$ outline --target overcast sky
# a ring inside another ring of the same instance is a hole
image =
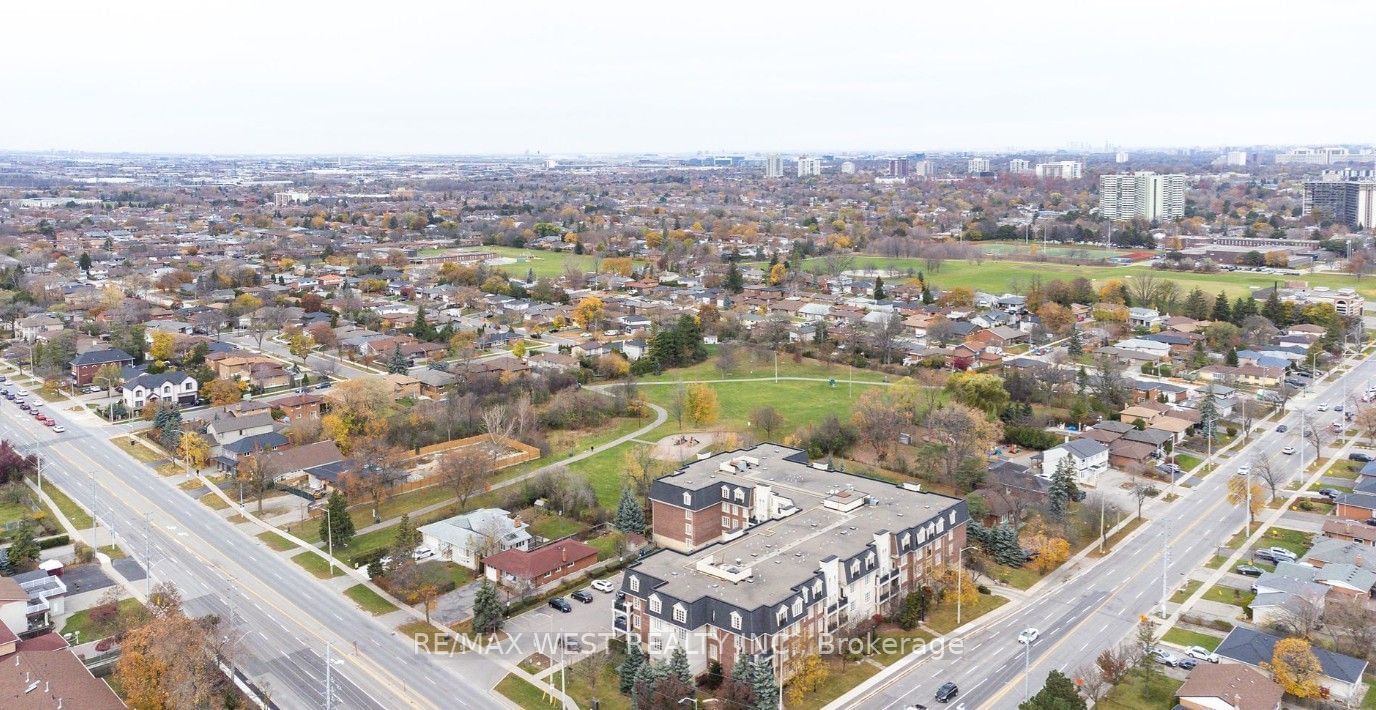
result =
[[[1048,2],[953,0],[800,3],[720,2],[366,2],[13,2],[5,8],[6,33],[0,44],[0,149],[226,153],[493,153],[838,151],[1054,148],[1073,143],[1161,146],[1371,142],[1376,121],[1370,49],[1376,18],[1359,2],[1096,1]]]

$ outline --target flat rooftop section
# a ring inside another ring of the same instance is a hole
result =
[[[750,449],[720,454],[688,465],[683,471],[661,479],[694,490],[727,482],[771,486],[775,495],[791,499],[800,512],[778,520],[767,521],[752,528],[735,540],[710,546],[688,556],[668,549],[645,558],[634,570],[666,581],[665,592],[688,602],[707,595],[748,610],[775,602],[788,594],[790,589],[818,570],[821,560],[832,557],[848,558],[861,552],[879,530],[891,533],[920,525],[960,502],[956,499],[937,494],[908,490],[892,484],[810,466],[801,451],[773,444],[762,444]],[[751,567],[754,582],[732,583],[695,569],[698,562],[713,557],[716,563]],[[867,502],[848,513],[825,506],[825,500],[854,497],[877,499],[877,505]],[[717,472],[719,464],[743,456],[758,458],[761,465],[735,473]]]

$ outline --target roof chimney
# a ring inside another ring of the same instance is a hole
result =
[[[562,562],[567,562],[567,545],[560,545],[561,559]]]

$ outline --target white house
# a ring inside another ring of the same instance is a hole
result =
[[[131,410],[141,410],[149,401],[159,401],[182,405],[195,404],[198,391],[198,381],[187,373],[176,371],[169,371],[158,374],[143,374],[126,381],[123,386],[123,399],[125,406]]]
[[[530,550],[531,536],[527,529],[527,524],[512,518],[506,510],[484,508],[419,527],[418,531],[422,536],[422,544],[430,549],[440,558],[450,560],[465,567],[476,570],[482,558],[509,549]]]
[[[1077,484],[1095,486],[1099,475],[1107,470],[1109,461],[1109,450],[1107,446],[1092,439],[1077,439],[1062,444],[1042,452],[1042,464],[1040,476],[1049,480],[1061,464],[1062,460],[1068,458],[1076,477]]]
[[[1134,307],[1128,309],[1129,323],[1132,328],[1139,329],[1155,330],[1159,329],[1164,320],[1160,312],[1154,309],[1148,308]]]

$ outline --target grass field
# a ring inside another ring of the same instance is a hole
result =
[[[324,579],[345,574],[337,565],[332,575],[329,561],[313,552],[307,551],[294,556],[292,560],[317,577]]]
[[[709,357],[704,362],[681,368],[672,369],[658,375],[648,375],[640,379],[641,383],[771,377],[775,376],[775,365],[772,351],[767,358],[759,358],[743,350],[739,351],[736,357],[736,366],[725,373],[717,367],[716,346],[709,346]],[[850,366],[807,359],[794,362],[791,356],[784,354],[778,358],[778,376],[783,377],[808,377],[843,380],[882,381],[884,374]]]
[[[957,628],[956,620],[957,608],[954,603],[944,601],[937,605],[929,612],[926,622],[927,626],[942,634],[946,634]],[[960,609],[962,625],[976,618],[994,610],[1006,603],[1008,599],[999,595],[987,594],[979,594],[976,603],[965,605]]]
[[[715,423],[695,425],[685,417],[682,430],[697,431],[708,429],[746,431],[753,411],[764,406],[772,406],[783,419],[783,424],[773,435],[777,439],[806,425],[822,421],[828,415],[836,415],[843,420],[847,419],[852,405],[870,385],[855,385],[839,384],[834,387],[824,382],[781,381],[777,382],[730,382],[708,384],[717,394],[720,415]],[[647,399],[672,411],[668,405],[674,395],[675,386],[643,387]],[[670,421],[646,438],[654,438],[680,432],[678,423],[671,415]]]
[[[1184,603],[1202,584],[1199,580],[1195,580],[1191,579],[1174,592],[1168,601],[1178,604]]]
[[[1248,590],[1216,585],[1205,592],[1201,599],[1243,607],[1247,606],[1255,597],[1255,593]]]
[[[358,584],[344,590],[345,595],[357,604],[364,610],[375,616],[397,611],[397,607],[389,602],[370,588],[363,584]]]
[[[1178,282],[1185,292],[1197,287],[1213,295],[1221,289],[1231,297],[1245,296],[1254,288],[1269,287],[1273,281],[1280,279],[1303,280],[1314,286],[1327,286],[1332,288],[1353,287],[1368,298],[1376,297],[1376,279],[1358,279],[1351,275],[1328,273],[1288,277],[1259,273],[1186,273],[1155,270],[1143,265],[1125,266],[1087,266],[1026,261],[986,259],[981,263],[948,259],[936,272],[928,271],[925,260],[917,258],[892,258],[872,256],[859,256],[854,259],[854,268],[883,268],[905,271],[923,272],[928,282],[936,287],[963,286],[994,293],[1020,292],[1035,274],[1045,281],[1054,279],[1067,280],[1083,276],[1099,282],[1112,278],[1125,279],[1151,273],[1159,278]],[[818,258],[805,261],[804,269],[817,270],[823,267],[823,260]]]
[[[286,538],[272,532],[265,532],[257,535],[257,538],[263,541],[272,549],[279,552],[293,549],[297,545]]]
[[[829,673],[816,690],[803,699],[801,703],[787,705],[792,710],[817,710],[824,707],[851,689],[878,673],[882,669],[871,664],[863,662],[851,663],[843,668],[828,658]]]
[[[1200,646],[1210,651],[1215,650],[1222,640],[1220,637],[1177,627],[1173,627],[1163,635],[1162,640],[1184,647]]]
[[[73,526],[80,530],[92,528],[94,524],[93,518],[62,491],[48,481],[44,481],[42,489],[53,501],[61,512]]]
[[[510,701],[518,706],[527,710],[535,710],[557,706],[557,702],[551,703],[543,691],[515,674],[509,674],[496,685],[495,690]]]
[[[1112,688],[1103,700],[1096,703],[1095,707],[1107,710],[1154,710],[1170,707],[1176,691],[1183,684],[1182,680],[1174,679],[1159,672],[1151,673],[1149,682],[1145,675],[1138,671],[1133,671],[1120,683]]]
[[[62,635],[80,631],[80,642],[84,643],[96,639],[92,630],[91,609],[83,609],[72,614],[65,623],[61,630]],[[128,598],[119,600],[119,606],[122,613],[133,612],[143,605],[136,599]]]
[[[505,269],[510,276],[520,278],[525,276],[529,270],[538,278],[548,276],[552,277],[562,275],[566,268],[571,266],[581,271],[589,272],[595,270],[598,259],[594,256],[550,251],[497,246],[484,246],[471,249],[463,249],[458,251],[477,251],[490,252],[500,257],[515,259],[516,263],[500,265],[495,268]]]

